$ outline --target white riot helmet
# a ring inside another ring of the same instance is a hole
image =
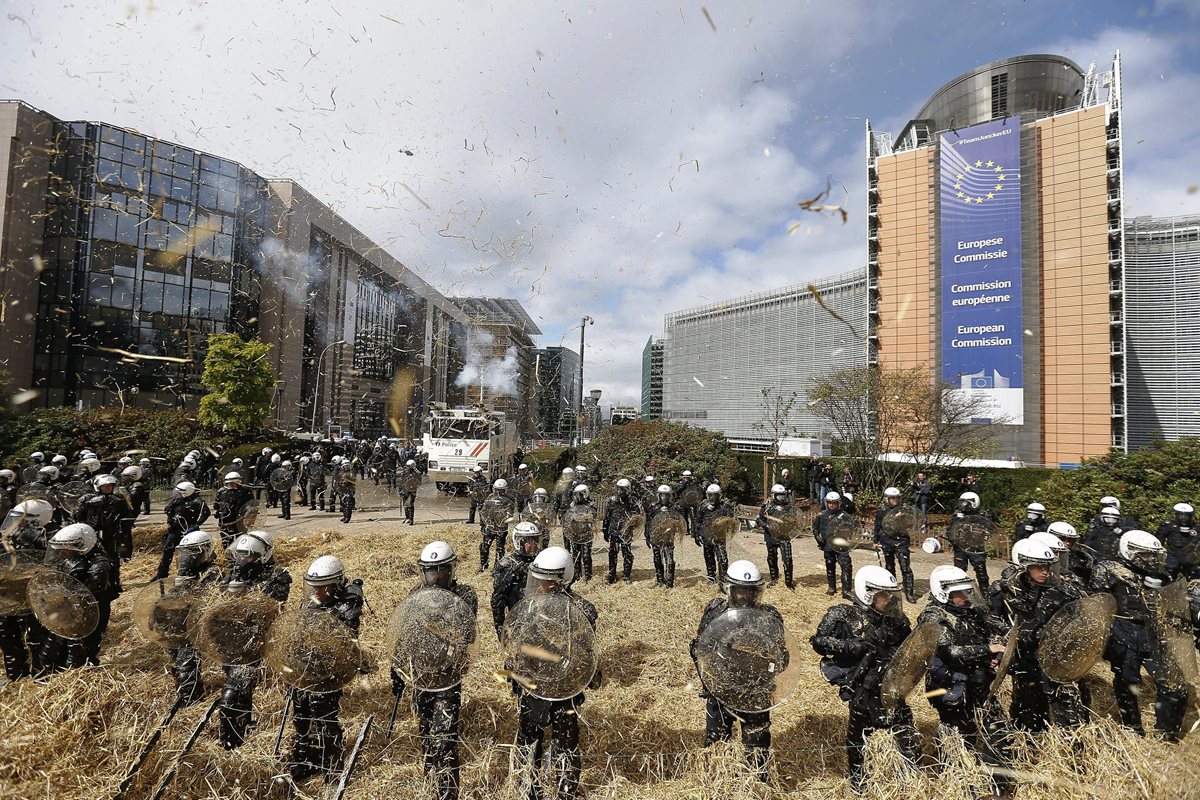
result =
[[[1111,526],[1116,524],[1119,520],[1120,516],[1119,509],[1115,507],[1110,506],[1102,508],[1100,514],[1100,518],[1102,522]]]
[[[528,469],[528,465],[524,463],[523,463],[518,466],[518,471],[527,471]]]
[[[4,530],[19,527],[23,524],[39,530],[43,529],[52,522],[54,509],[48,501],[36,498],[23,501],[15,505],[8,513],[3,526]]]
[[[838,493],[834,491],[830,491],[825,495],[824,500],[825,503],[833,503],[840,504],[842,498]]]
[[[589,497],[590,489],[586,484],[580,484],[573,489],[573,494],[580,496],[585,500]]]
[[[1033,502],[1028,504],[1026,510],[1028,519],[1035,521],[1043,519],[1046,513],[1046,509],[1044,505],[1038,502]]]
[[[539,497],[546,498],[548,497],[548,493],[546,489],[540,487],[533,492],[534,496]]]
[[[323,459],[322,452],[318,451],[313,453],[312,457],[312,461],[320,463]]]
[[[1080,537],[1074,526],[1064,521],[1056,521],[1049,524],[1047,531],[1065,542],[1076,540]]]
[[[1152,569],[1159,566],[1165,553],[1163,546],[1157,537],[1147,532],[1139,530],[1131,530],[1122,534],[1119,543],[1119,552],[1121,559],[1130,564],[1145,568]]]
[[[190,456],[187,456],[181,460],[181,467],[194,468],[198,465],[194,458]]]
[[[898,487],[890,486],[884,489],[883,495],[885,499],[894,498],[898,500],[902,495]]]
[[[845,501],[849,503],[853,503],[854,499],[854,495],[850,492],[846,491],[847,492],[843,492],[842,496]]]
[[[506,480],[502,478],[496,480],[493,484],[493,489],[497,491],[502,491],[508,489],[508,484]]]
[[[661,497],[665,495],[668,496],[672,495],[674,491],[672,487],[666,484],[663,484],[657,487],[657,494]]]
[[[534,540],[540,549],[542,541],[541,533],[537,525],[530,521],[523,521],[514,526],[511,533],[511,539],[514,553],[518,558],[527,559],[533,556],[537,553],[527,553],[524,547],[525,542]]]
[[[223,479],[224,484],[239,483],[242,481],[242,477],[237,471],[233,471],[226,473]]]
[[[416,465],[416,461],[412,459],[408,459],[405,465],[411,467]]]
[[[139,459],[139,465],[145,469],[146,467],[150,467],[152,463],[150,459],[144,457]]]
[[[1032,541],[1035,541],[1048,547],[1055,552],[1065,552],[1067,548],[1063,541],[1055,534],[1047,532],[1037,532],[1030,534],[1027,538]]]
[[[180,572],[198,569],[212,562],[214,551],[214,542],[212,537],[208,532],[201,530],[195,530],[185,534],[180,540],[175,553],[176,561]]]
[[[891,572],[880,566],[874,565],[869,565],[859,569],[854,578],[854,594],[857,601],[866,608],[872,607],[876,597],[879,593],[886,593],[892,596],[890,607],[898,604],[900,588]]]
[[[272,448],[268,447],[262,448],[261,453],[264,456],[270,456],[273,452]]]
[[[265,531],[258,530],[254,531],[249,531],[246,535],[251,537],[262,543],[264,548],[264,562],[270,562],[273,558],[274,547],[272,534]]]
[[[419,556],[418,563],[421,570],[423,583],[427,586],[439,586],[444,589],[449,589],[454,581],[454,570],[457,559],[457,555],[449,543],[442,541],[435,541],[426,545]]]
[[[281,455],[277,453],[271,455],[271,460],[270,458],[271,463],[276,464],[281,463],[282,459]]]
[[[974,492],[963,492],[959,498],[959,503],[972,511],[980,509],[980,498],[978,494]]]
[[[921,543],[921,549],[928,554],[935,554],[941,551],[942,548],[940,540],[935,537],[928,537]]]
[[[748,560],[740,560],[729,564],[726,571],[725,579],[728,589],[730,606],[735,608],[755,606],[761,599],[765,582],[758,567],[752,562]]]
[[[627,490],[631,488],[631,483],[627,478],[622,478],[617,481],[616,486],[619,489],[625,489]]]
[[[240,457],[236,457],[231,462],[232,466],[236,467],[240,467],[244,465],[244,461]]]
[[[542,584],[539,588],[545,591],[552,591],[557,588],[570,584],[574,576],[573,560],[571,554],[561,547],[551,546],[541,551],[534,560],[529,569],[530,582],[536,581]]]
[[[110,474],[103,474],[94,479],[93,484],[97,492],[101,491],[102,487],[107,486],[115,487],[117,485],[118,481],[117,477]]]
[[[342,561],[334,555],[324,555],[314,560],[310,565],[304,576],[304,583],[308,586],[313,588],[331,586],[339,586],[345,583],[345,569]]]
[[[37,480],[47,483],[57,480],[59,473],[58,468],[52,465],[42,466],[38,471],[37,476]]]
[[[646,475],[643,479],[643,484],[647,486],[652,486],[655,484],[655,480],[654,476],[650,475]]]
[[[175,491],[179,497],[185,498],[196,494],[197,489],[193,482],[187,481],[182,481],[175,486]]]
[[[1118,511],[1120,510],[1121,504],[1119,499],[1113,496],[1106,496],[1101,498],[1100,503],[1102,510],[1106,507],[1110,507],[1114,508]]]
[[[199,458],[201,454],[200,450],[196,449],[193,449],[188,453],[188,457],[194,459]]]
[[[86,555],[96,546],[98,539],[95,529],[90,525],[83,523],[74,523],[64,527],[54,534],[49,543],[50,549],[55,551],[70,550]]]
[[[51,463],[55,466],[60,468],[67,465],[68,461],[66,456],[61,454],[53,456]]]
[[[101,468],[101,462],[94,456],[90,456],[81,460],[80,465],[85,469],[87,473],[92,474],[96,473]]]
[[[483,469],[479,466],[477,465],[473,467],[472,467],[471,471],[474,473],[482,473]]]
[[[299,460],[302,465],[307,465],[312,460],[308,455],[302,455]]]
[[[288,469],[294,466],[290,460],[283,460],[280,465],[283,468]]]
[[[684,478],[688,478],[692,477],[692,472],[689,470],[684,470],[680,476]]]
[[[246,565],[257,563],[264,563],[268,561],[267,555],[268,549],[266,544],[261,538],[248,534],[242,534],[235,542],[232,549],[234,557],[239,564]]]
[[[567,467],[562,470],[562,476],[566,477],[570,477],[574,475],[574,469],[570,467]]]
[[[722,490],[719,484],[713,483],[707,487],[706,491],[706,495],[720,495]]]
[[[1040,565],[1050,567],[1058,563],[1058,558],[1051,548],[1032,539],[1027,538],[1018,541],[1011,547],[1011,562],[1021,568],[1026,570],[1032,566]]]
[[[44,454],[40,451],[36,451],[30,454],[30,460],[35,463],[42,463],[44,460]]]
[[[770,493],[777,498],[786,497],[787,491],[785,487],[781,484],[775,484],[770,488]]]
[[[577,473],[584,473],[588,470],[585,466],[581,465],[577,465],[575,469],[576,474]]]
[[[1194,508],[1190,504],[1181,502],[1174,505],[1173,510],[1174,519],[1177,524],[1190,527],[1194,520]]]
[[[14,483],[16,480],[16,474],[13,470],[7,469],[0,469],[0,485],[8,485]]]
[[[132,482],[139,481],[142,477],[142,469],[138,466],[132,465],[124,468],[121,473],[122,477],[127,479]]]
[[[929,577],[930,591],[935,601],[944,605],[950,602],[951,594],[958,591],[974,593],[975,589],[975,583],[963,569],[949,565],[940,565],[932,570]]]
[[[122,468],[133,463],[133,459],[127,456],[123,456],[118,459],[117,466]]]

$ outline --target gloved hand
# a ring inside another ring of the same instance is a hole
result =
[[[402,696],[406,686],[406,683],[401,675],[393,669],[391,673],[392,692],[394,696],[398,698]]]

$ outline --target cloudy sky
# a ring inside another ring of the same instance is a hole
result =
[[[545,331],[541,343],[577,346],[579,318],[588,313],[588,388],[603,388],[608,400],[637,402],[644,340],[661,332],[663,313],[843,272],[865,261],[864,121],[894,134],[942,83],[982,63],[1022,53],[1049,52],[1105,66],[1119,47],[1124,62],[1127,212],[1131,215],[1200,213],[1200,0],[1058,0],[1054,2],[888,2],[660,3],[632,0],[587,3],[313,1],[59,2],[10,0],[0,21],[0,96],[20,99],[62,118],[102,120],[237,160],[266,176],[296,179],[445,293],[516,297]],[[801,211],[795,203],[819,192],[832,179],[831,203],[847,206],[850,221]]]

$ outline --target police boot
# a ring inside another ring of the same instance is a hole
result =
[[[843,598],[849,600],[854,600],[852,581],[852,578],[848,570],[843,569],[841,574],[842,594]]]
[[[831,566],[826,566],[827,588],[826,594],[832,596],[837,593],[836,582],[836,569]]]
[[[773,586],[778,583],[779,573],[777,562],[773,559],[768,559],[769,577],[768,585]]]
[[[903,575],[903,582],[905,597],[908,603],[916,603],[916,598],[914,592],[914,579],[913,574],[910,572]]]
[[[610,549],[608,559],[608,573],[606,582],[613,585],[616,581],[617,559],[617,551]]]
[[[795,585],[793,571],[793,567],[791,563],[785,561],[784,566],[784,570],[785,586],[790,590],[795,590]]]

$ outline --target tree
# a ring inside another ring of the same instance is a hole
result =
[[[257,339],[245,340],[234,334],[216,334],[208,337],[204,371],[201,380],[208,393],[200,401],[199,418],[203,424],[233,432],[248,432],[259,428],[270,412],[276,382],[274,374],[266,357],[272,346]]]
[[[796,391],[786,394],[764,386],[760,391],[759,408],[762,414],[761,420],[752,424],[752,429],[768,434],[772,441],[772,455],[779,455],[780,440],[785,437],[798,435],[797,429],[791,422],[798,399]]]
[[[841,369],[820,378],[808,393],[815,412],[828,422],[850,458],[860,459],[868,486],[893,485],[916,464],[926,467],[946,467],[960,465],[964,459],[986,456],[1007,420],[995,417],[985,397],[961,391],[953,385],[932,382],[926,365],[891,371],[869,367]],[[880,461],[881,454],[908,455],[909,461]]]

